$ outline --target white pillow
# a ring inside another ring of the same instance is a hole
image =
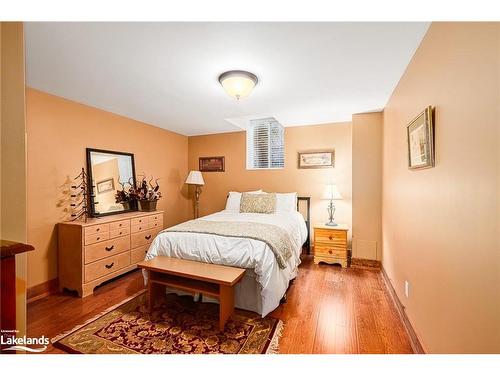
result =
[[[292,192],[294,193],[276,193],[276,207],[275,211],[276,213],[283,212],[292,212],[297,211],[297,192]]]
[[[240,192],[229,192],[226,204],[225,210],[234,211],[235,211],[239,212],[242,193]],[[255,191],[250,191],[246,193],[250,193],[257,194],[262,193],[262,190],[259,190]]]

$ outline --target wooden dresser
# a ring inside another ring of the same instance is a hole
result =
[[[333,226],[327,226],[323,224],[314,225],[314,263],[317,264],[321,262],[332,264],[338,263],[344,267],[347,267],[348,252],[347,247],[347,237],[348,227],[344,225]]]
[[[76,290],[81,298],[92,294],[95,287],[108,280],[136,268],[137,263],[142,261],[152,241],[163,228],[163,211],[147,212],[139,211],[91,219],[86,222],[64,222],[58,224],[58,253],[59,289]]]

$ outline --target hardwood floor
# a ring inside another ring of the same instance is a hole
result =
[[[314,265],[310,256],[304,258],[297,277],[287,293],[287,302],[281,305],[271,315],[285,321],[284,333],[280,341],[280,353],[412,353],[410,342],[402,323],[384,284],[379,270],[362,268],[343,268],[324,264]],[[51,338],[82,323],[144,288],[141,271],[134,271],[96,289],[93,295],[83,299],[67,294],[52,295],[36,301],[28,305],[27,316],[29,337],[44,336]],[[51,346],[45,353],[62,353]]]

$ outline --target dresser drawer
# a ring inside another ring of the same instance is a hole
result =
[[[85,264],[87,264],[107,257],[126,251],[130,249],[130,236],[125,236],[105,241],[88,246],[85,246],[84,250],[85,258]]]
[[[128,251],[123,253],[103,259],[87,265],[85,265],[85,281],[86,283],[94,280],[121,269],[129,265],[130,265],[130,252]]]
[[[151,229],[149,230],[131,234],[131,247],[134,248],[141,246],[143,246],[151,243],[158,232],[159,231],[155,229]]]
[[[128,230],[130,227],[130,220],[123,220],[121,221],[113,222],[109,224],[110,226],[110,231],[127,228]]]
[[[147,245],[141,246],[137,248],[131,250],[131,264],[137,263],[144,260],[146,254],[149,249],[150,245],[149,244]]]
[[[148,223],[148,227],[149,229],[153,229],[155,228],[159,230],[162,230],[163,228],[163,220],[161,219],[159,220],[153,220]]]
[[[347,259],[347,252],[345,248],[341,249],[335,247],[331,247],[321,246],[316,245],[314,248],[314,253],[315,255],[332,257],[336,258]]]
[[[130,231],[129,227],[123,227],[123,228],[112,230],[110,232],[110,238],[114,238],[127,235],[131,232]]]
[[[339,245],[343,245],[347,244],[347,231],[335,230],[319,229],[315,229],[314,236],[315,236],[314,241],[328,244]]]
[[[84,228],[84,232],[85,236],[93,235],[95,234],[99,234],[103,232],[108,232],[109,230],[109,224],[97,224],[99,225],[95,225],[89,226]]]
[[[143,225],[147,225],[148,221],[149,221],[147,216],[143,216],[145,217],[134,218],[130,220],[130,224],[132,228],[133,227]]]
[[[102,233],[93,234],[87,235],[85,237],[85,245],[89,245],[95,243],[107,240],[109,239],[110,232],[104,232]]]
[[[152,222],[163,221],[163,214],[156,214],[146,217],[148,218],[148,222]]]
[[[136,225],[131,226],[131,233],[136,233],[144,231],[148,229],[149,229],[149,223],[147,222],[143,222],[143,223]]]

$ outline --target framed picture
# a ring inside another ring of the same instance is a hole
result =
[[[414,119],[407,127],[408,159],[408,165],[409,169],[419,169],[433,167],[434,165],[434,138],[433,115],[433,109],[429,106]]]
[[[224,156],[216,156],[214,157],[200,157],[199,160],[199,171],[204,172],[224,172],[225,170],[225,160]]]
[[[305,152],[298,152],[298,168],[302,169],[315,168],[333,168],[335,163],[334,150],[329,151]]]
[[[96,183],[97,191],[99,193],[103,193],[109,191],[114,190],[114,182],[113,178],[108,178],[110,179],[103,180],[99,182]]]

